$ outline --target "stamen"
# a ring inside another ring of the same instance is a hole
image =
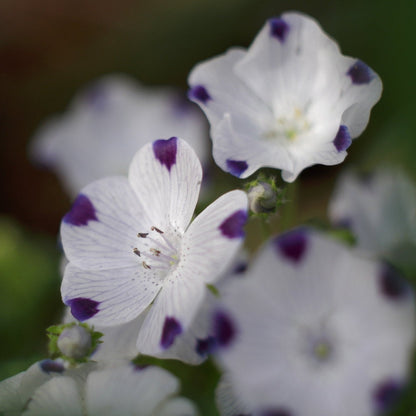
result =
[[[151,267],[144,261],[143,260],[142,264],[145,269],[151,269]]]
[[[140,257],[141,255],[140,251],[136,248],[133,248],[133,252]]]
[[[160,256],[161,252],[160,250],[154,248],[150,248],[150,251],[156,256]]]
[[[138,233],[137,236],[138,237],[142,238],[146,238],[149,233]]]
[[[158,232],[159,234],[163,234],[163,231],[154,226],[151,226],[151,230],[154,231]]]

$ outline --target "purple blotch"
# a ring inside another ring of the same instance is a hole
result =
[[[46,359],[39,362],[39,365],[42,371],[49,374],[49,373],[53,372],[58,373],[62,373],[65,369],[65,368],[61,362],[55,361],[50,359]]]
[[[296,230],[290,231],[278,237],[274,240],[277,250],[284,256],[289,260],[295,263],[299,262],[305,254],[308,242],[307,237],[306,230],[298,229]]]
[[[162,332],[160,343],[161,347],[165,349],[169,348],[174,342],[177,336],[183,332],[181,324],[173,317],[166,317]]]
[[[270,35],[278,39],[279,41],[284,42],[286,38],[290,28],[286,21],[281,18],[271,18],[270,20],[269,18],[270,30]]]
[[[247,212],[243,210],[239,210],[234,213],[221,223],[219,227],[223,235],[229,238],[240,238],[244,237],[245,233],[243,228],[246,222],[248,217]]]
[[[347,127],[343,125],[341,125],[333,141],[334,145],[338,152],[344,151],[351,145],[352,141],[350,134]]]
[[[166,140],[163,139],[157,140],[153,142],[153,150],[155,156],[163,166],[164,164],[170,173],[170,171],[172,166],[176,163],[177,147],[177,137],[172,137]]]
[[[213,331],[215,339],[216,344],[220,347],[225,347],[229,346],[234,339],[236,334],[235,326],[230,317],[227,313],[219,309],[214,315],[213,327]]]
[[[379,274],[379,287],[382,294],[389,298],[393,300],[399,300],[404,298],[410,291],[410,287],[404,279],[399,271],[389,263],[386,262],[382,264],[381,270]]]
[[[375,76],[374,72],[365,63],[358,59],[348,70],[347,74],[351,79],[353,84],[361,85],[362,84],[366,84],[370,82]]]
[[[243,172],[247,170],[248,166],[247,162],[246,161],[242,161],[227,159],[226,161],[227,171],[233,175],[237,177],[240,177]]]
[[[206,356],[212,352],[215,349],[216,343],[215,337],[211,336],[206,337],[208,338],[201,339],[197,339],[195,350],[201,356]]]
[[[210,100],[212,100],[212,98],[205,87],[202,85],[197,85],[195,86],[190,88],[189,92],[188,90],[188,95],[189,99],[199,101],[205,104]]]
[[[240,261],[233,267],[232,272],[234,274],[242,274],[246,272],[248,268],[248,263],[243,261]]]
[[[83,194],[79,194],[73,203],[70,210],[63,218],[63,222],[69,224],[77,226],[83,226],[87,225],[89,221],[98,221],[95,208],[90,200],[87,196]]]
[[[76,298],[70,299],[65,302],[67,306],[71,307],[71,313],[77,320],[82,322],[92,317],[99,312],[98,305],[101,303],[91,299],[79,297],[80,298]]]
[[[388,379],[379,384],[376,388],[373,393],[373,398],[376,409],[379,412],[385,412],[391,409],[396,402],[402,392],[404,387],[403,383],[393,379]]]

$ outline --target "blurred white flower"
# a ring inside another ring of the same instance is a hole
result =
[[[269,19],[248,49],[232,48],[226,53],[197,65],[189,76],[190,90],[188,96],[203,109],[211,125],[214,159],[222,169],[238,177],[246,178],[261,167],[281,168],[284,181],[293,182],[304,168],[316,164],[333,165],[343,162],[352,139],[360,135],[367,125],[371,108],[380,99],[382,84],[376,73],[360,60],[342,55],[337,44],[324,33],[316,21],[299,13],[284,13],[282,17]]]
[[[202,176],[202,169],[197,156],[185,141],[173,137],[168,140],[157,140],[144,146],[135,156],[130,166],[129,177],[113,177],[96,181],[84,188],[63,220],[61,226],[62,245],[69,263],[65,270],[61,291],[64,303],[71,308],[71,313],[76,319],[100,326],[113,326],[128,323],[146,311],[146,317],[136,333],[138,352],[150,355],[159,355],[174,345],[177,337],[188,330],[202,303],[209,284],[218,280],[232,261],[243,240],[245,223],[247,219],[247,196],[243,191],[235,190],[223,195],[210,205],[190,223],[198,197]]]
[[[71,196],[75,196],[88,183],[106,176],[121,174],[127,174],[129,164],[136,151],[146,143],[158,138],[180,136],[190,142],[204,165],[208,162],[209,150],[205,121],[196,108],[180,96],[179,92],[170,88],[144,87],[126,76],[112,75],[97,81],[79,93],[74,99],[67,112],[48,121],[39,129],[34,138],[30,151],[34,160],[53,169],[57,174]]]
[[[231,283],[222,295],[223,305],[214,313],[214,334],[217,341],[217,354],[219,363],[225,371],[227,386],[221,388],[218,395],[223,415],[230,415],[228,408],[255,415],[340,416],[368,416],[377,414],[390,406],[406,383],[410,356],[415,336],[414,301],[412,290],[397,276],[396,271],[389,266],[359,257],[356,252],[310,230],[298,229],[270,241],[241,281]],[[227,399],[226,391],[236,396]]]
[[[177,379],[165,370],[157,367],[139,368],[130,363],[107,366],[90,364],[85,364],[71,370],[47,371],[48,367],[42,362],[35,364],[26,371],[0,383],[0,411],[4,411],[6,416],[16,415],[33,416],[114,416],[136,414],[143,416],[197,416],[197,411],[193,403],[183,397],[175,397],[179,389],[179,383]],[[51,366],[52,361],[47,360]]]
[[[375,172],[364,176],[351,172],[344,174],[340,179],[329,204],[329,215],[333,224],[344,226],[350,229],[357,240],[357,246],[367,252],[372,253],[398,263],[404,267],[411,266],[416,269],[416,260],[414,254],[416,246],[416,187],[404,174],[397,170],[389,169],[380,169]]]

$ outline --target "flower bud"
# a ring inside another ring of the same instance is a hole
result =
[[[62,354],[68,357],[76,359],[81,359],[87,355],[92,345],[91,336],[90,332],[82,326],[75,325],[71,327],[64,329],[58,338],[57,345]]]
[[[278,190],[274,188],[271,184],[266,182],[260,181],[257,184],[249,188],[248,192],[249,204],[251,211],[257,214],[262,213],[270,213],[275,211],[278,200]]]

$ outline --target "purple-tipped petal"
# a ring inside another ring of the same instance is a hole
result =
[[[375,76],[374,72],[365,63],[358,59],[348,70],[347,75],[350,76],[352,83],[357,85],[366,84],[370,82]]]
[[[188,91],[188,96],[191,100],[195,100],[201,102],[205,104],[210,100],[212,99],[206,88],[202,85],[197,85],[193,87]]]
[[[269,20],[270,28],[270,35],[276,38],[281,42],[284,42],[288,33],[290,28],[286,21],[281,18],[272,18]]]
[[[393,379],[387,379],[381,383],[377,386],[373,393],[373,398],[376,410],[380,413],[385,412],[391,409],[396,402],[403,390],[403,383]]]
[[[334,140],[333,141],[334,145],[338,152],[344,151],[351,145],[352,141],[350,134],[347,127],[343,125],[341,125]]]
[[[52,372],[57,373],[62,373],[65,369],[64,365],[60,362],[49,359],[46,359],[39,362],[39,365],[42,371],[48,374]]]
[[[161,347],[165,349],[169,348],[174,342],[177,336],[183,332],[181,324],[173,317],[166,317],[162,332],[162,336],[160,342]]]
[[[172,137],[166,140],[161,139],[153,142],[153,148],[154,154],[161,164],[165,166],[168,170],[170,172],[172,166],[176,163],[177,147],[177,137]]]
[[[403,278],[398,270],[391,265],[387,263],[383,263],[379,277],[379,284],[380,290],[382,294],[390,299],[395,300],[400,300],[404,298],[409,292],[409,286]]]
[[[308,241],[306,232],[303,230],[295,230],[284,234],[274,240],[275,241],[275,245],[279,253],[286,257],[289,260],[294,263],[296,263],[300,261],[306,252]]]
[[[72,225],[79,226],[83,226],[87,225],[89,221],[99,221],[96,215],[96,211],[92,203],[89,198],[85,195],[79,194],[73,203],[71,208],[69,212],[63,217],[63,222]]]
[[[246,161],[242,161],[227,159],[226,161],[227,171],[233,175],[237,177],[240,177],[244,171],[246,171],[248,167],[248,165]]]
[[[71,309],[71,314],[78,320],[82,322],[94,316],[99,311],[98,307],[100,303],[91,299],[85,298],[76,298],[70,299],[65,302]]]
[[[219,347],[226,347],[230,345],[234,339],[236,334],[236,329],[234,324],[230,317],[225,311],[219,310],[214,315],[213,330],[216,343]]]
[[[215,337],[209,336],[207,338],[203,339],[197,339],[195,350],[201,356],[206,356],[212,352],[215,349],[216,343]]]
[[[229,238],[240,238],[244,237],[245,233],[243,228],[247,220],[248,216],[246,211],[239,210],[226,219],[219,227],[223,235]]]

